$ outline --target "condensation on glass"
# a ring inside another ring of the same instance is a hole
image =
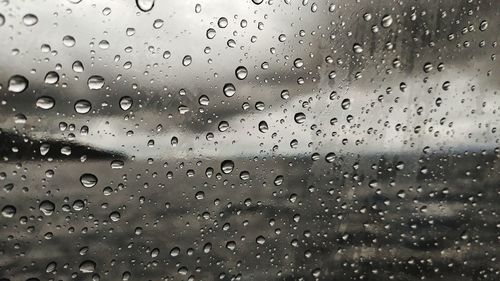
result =
[[[500,65],[497,59],[500,22],[500,2],[495,0],[378,1],[358,0],[194,0],[177,1],[143,0],[48,0],[26,1],[0,0],[0,280],[439,280],[500,280],[500,138]]]

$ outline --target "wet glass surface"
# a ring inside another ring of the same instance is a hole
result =
[[[499,141],[500,103],[500,65],[497,60],[500,12],[499,0],[388,1],[250,0],[227,1],[91,0],[29,1],[0,0],[0,280],[475,280],[500,280],[500,147]]]

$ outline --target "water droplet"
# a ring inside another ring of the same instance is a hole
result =
[[[124,162],[121,160],[113,160],[110,165],[112,169],[122,169],[124,166]]]
[[[216,32],[215,29],[211,28],[209,28],[206,33],[206,35],[208,39],[212,39],[216,36]]]
[[[0,26],[3,26],[5,23],[5,16],[4,15],[0,13]]]
[[[300,68],[304,65],[302,64],[304,64],[302,59],[298,58],[296,60],[295,58],[294,65],[295,67]]]
[[[393,22],[393,19],[391,15],[385,15],[384,17],[383,15],[382,22],[382,26],[385,28],[387,28],[391,26]]]
[[[235,86],[233,84],[229,83],[226,83],[223,88],[223,92],[226,97],[232,97],[236,92]]]
[[[121,218],[121,214],[118,212],[117,211],[113,211],[109,216],[110,220],[114,222],[116,222],[120,220]]]
[[[63,37],[63,44],[67,47],[73,47],[76,43],[76,42],[75,38],[69,35],[67,35]]]
[[[325,156],[325,158],[326,162],[331,163],[333,163],[335,161],[336,155],[335,153],[331,152],[329,153]]]
[[[363,52],[363,49],[360,44],[356,43],[353,46],[353,51],[358,54]]]
[[[153,27],[156,29],[158,29],[162,27],[164,23],[164,21],[160,19],[156,19],[153,23]]]
[[[219,18],[218,22],[218,26],[221,28],[226,28],[228,24],[228,22],[227,18],[223,17]]]
[[[120,104],[120,108],[125,111],[129,110],[132,106],[133,104],[133,100],[132,98],[128,96],[125,96],[121,98],[119,104]]]
[[[252,0],[253,3],[257,5],[259,5],[264,1],[262,0]]]
[[[88,173],[84,173],[80,178],[80,182],[84,187],[89,188],[93,187],[97,184],[98,180],[96,176],[92,174]]]
[[[485,20],[481,21],[481,22],[479,27],[480,31],[485,31],[488,27],[488,22]]]
[[[186,55],[186,57],[185,55],[182,61],[183,66],[189,66],[192,62],[192,57],[190,55]]]
[[[26,14],[23,18],[23,23],[27,26],[32,26],[36,24],[37,24],[38,20],[37,16],[33,14]]]
[[[224,160],[221,165],[221,169],[224,174],[228,174],[232,172],[234,168],[234,162],[231,160]]]
[[[105,80],[102,76],[94,75],[92,77],[91,75],[87,81],[87,82],[89,89],[93,90],[97,90],[102,88],[104,85]]]
[[[268,125],[265,121],[261,121],[259,124],[259,131],[263,133],[266,133],[267,132],[269,128],[268,129]]]
[[[205,106],[209,105],[209,100],[208,96],[204,95],[203,95],[199,97],[199,101],[198,99],[200,105]]]
[[[266,240],[264,236],[258,236],[256,239],[256,243],[262,245],[264,244]]]
[[[92,107],[90,102],[86,100],[79,100],[75,103],[74,107],[75,111],[80,114],[84,114],[88,113],[91,109],[91,107]]]
[[[195,11],[196,13],[200,13],[202,9],[202,6],[200,4],[196,4],[195,7]]]
[[[84,67],[82,63],[83,62],[76,60],[78,61],[76,61],[72,64],[72,68],[74,72],[80,73],[84,71]]]
[[[230,250],[234,250],[236,247],[236,243],[234,241],[230,241],[226,243],[226,248]]]
[[[23,114],[20,113],[15,115],[14,120],[15,124],[25,124],[27,120],[27,117]]]
[[[196,199],[200,200],[204,199],[205,195],[203,191],[198,191],[195,195]]]
[[[231,48],[234,48],[236,46],[236,42],[232,39],[229,39],[227,42],[227,46]]]
[[[223,132],[229,129],[229,123],[226,121],[221,121],[218,126],[219,131],[222,132]]]
[[[180,105],[178,108],[179,113],[181,114],[185,114],[190,111],[188,107],[184,105]]]
[[[173,257],[177,257],[180,253],[180,248],[176,247],[175,247],[171,249],[170,254]]]
[[[93,273],[95,271],[96,263],[90,260],[86,260],[80,264],[79,269],[82,273]]]
[[[45,215],[48,216],[52,215],[54,210],[55,210],[55,206],[53,202],[46,200],[45,200],[41,202],[39,206],[39,210]]]
[[[341,108],[345,110],[349,109],[350,105],[350,99],[347,98],[343,100],[341,104]]]
[[[154,258],[158,256],[160,252],[161,251],[157,248],[154,248],[151,252],[151,257]]]
[[[296,123],[300,124],[304,123],[306,119],[306,115],[304,113],[300,112],[295,114],[294,119]]]
[[[240,179],[243,180],[249,180],[250,178],[250,173],[247,171],[242,171],[240,174]]]
[[[243,66],[238,66],[235,71],[235,73],[236,77],[240,80],[244,80],[247,76],[248,73],[246,68]]]
[[[8,82],[8,89],[10,92],[19,93],[25,91],[29,84],[29,81],[23,76],[19,75],[15,75],[11,77]]]
[[[290,95],[289,96],[289,91],[287,90],[282,90],[281,94],[281,98],[285,100],[289,99]]]
[[[428,62],[426,64],[425,62],[423,69],[425,73],[428,73],[433,70],[433,66],[432,63]]]
[[[280,175],[276,177],[274,181],[274,184],[277,186],[283,185],[282,184],[284,181],[284,176]]]
[[[46,96],[42,96],[37,99],[36,104],[37,107],[43,109],[48,110],[54,107],[55,103],[54,99],[52,97]]]
[[[144,12],[148,12],[149,11],[154,7],[155,1],[156,0],[136,0],[136,4],[139,9]]]
[[[370,13],[366,13],[363,15],[363,19],[368,22],[369,21],[372,19],[372,15]]]
[[[56,84],[59,80],[59,74],[57,72],[53,71],[49,71],[46,75],[44,81],[47,84]]]
[[[3,217],[8,218],[13,218],[17,211],[15,207],[11,205],[7,205],[3,207],[1,213]]]

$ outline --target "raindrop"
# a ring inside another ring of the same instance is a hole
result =
[[[242,171],[240,174],[240,179],[243,180],[249,180],[250,178],[250,173],[247,171]]]
[[[92,174],[88,173],[84,173],[80,178],[80,182],[84,187],[89,188],[93,187],[97,184],[98,180],[96,176]]]
[[[226,28],[228,24],[228,20],[224,17],[220,17],[222,18],[219,18],[218,22],[218,26],[221,28]]]
[[[204,95],[203,95],[199,97],[199,101],[198,99],[200,105],[205,106],[209,105],[209,100],[208,96]]]
[[[335,153],[331,152],[329,153],[325,156],[325,158],[326,162],[331,163],[333,163],[334,162],[336,157]]]
[[[112,169],[122,169],[124,166],[124,162],[121,160],[113,160],[110,165]]]
[[[84,114],[88,113],[91,109],[91,107],[92,107],[90,102],[86,100],[79,100],[75,103],[74,107],[75,111],[80,114]]]
[[[116,222],[120,220],[121,216],[121,214],[119,212],[115,211],[113,212],[109,215],[110,220],[114,222]]]
[[[212,39],[216,36],[216,32],[215,29],[211,28],[209,28],[206,33],[206,35],[208,39]]]
[[[29,84],[29,81],[23,76],[19,75],[15,75],[11,77],[8,82],[8,89],[10,92],[19,93],[25,91]]]
[[[102,88],[104,85],[104,79],[102,76],[94,75],[92,76],[90,76],[87,82],[89,89],[93,90],[97,90]]]
[[[80,73],[84,71],[84,67],[82,63],[83,62],[76,60],[78,61],[76,61],[72,64],[72,68],[74,72]]]
[[[240,80],[244,80],[247,77],[248,73],[247,69],[243,66],[238,66],[235,71],[235,73],[236,77]]]
[[[79,269],[82,273],[93,273],[95,271],[96,263],[90,260],[86,260],[80,264]]]
[[[387,28],[391,26],[393,22],[393,19],[391,15],[385,15],[384,17],[383,15],[382,22],[382,26],[385,28]]]
[[[170,255],[173,257],[177,257],[180,253],[180,248],[176,247],[175,247],[170,251]]]
[[[363,52],[363,49],[360,44],[356,43],[353,46],[353,51],[358,54]]]
[[[284,176],[280,175],[276,177],[274,181],[274,183],[276,186],[280,186],[284,181]]]
[[[298,58],[296,60],[295,58],[294,65],[295,67],[300,68],[304,65],[302,64],[304,64],[302,59]]]
[[[481,32],[482,31],[485,31],[488,27],[488,22],[485,20],[483,20],[480,24],[479,28]]]
[[[234,241],[230,241],[226,243],[226,248],[230,250],[234,250],[236,247],[236,243]]]
[[[266,121],[261,121],[259,124],[259,130],[261,133],[265,133],[267,132],[269,128],[268,127],[268,123],[267,125]]]
[[[202,8],[200,4],[196,4],[195,7],[195,13],[200,13],[202,9]]]
[[[136,4],[139,9],[144,12],[148,12],[149,11],[154,7],[155,1],[153,0],[136,0]]]
[[[229,83],[226,83],[223,88],[223,92],[226,97],[232,97],[236,92],[235,86],[233,84]]]
[[[221,165],[221,169],[224,174],[228,174],[232,172],[234,168],[234,162],[231,160],[224,160]]]
[[[14,120],[15,124],[25,124],[27,120],[27,117],[23,114],[20,113],[15,115]]]
[[[55,210],[55,205],[51,201],[45,200],[41,202],[39,206],[39,210],[45,215],[48,216],[52,215],[54,210]]]
[[[342,109],[346,110],[349,109],[350,105],[350,99],[347,98],[343,100],[341,104]]]
[[[1,213],[3,217],[7,218],[11,218],[15,215],[17,211],[15,207],[11,205],[7,205],[3,207]]]
[[[300,124],[304,123],[306,119],[306,115],[304,113],[300,112],[295,114],[294,119],[296,123]]]
[[[164,21],[160,19],[156,19],[153,23],[153,27],[156,29],[158,29],[162,27],[164,23]]]
[[[129,110],[132,106],[133,105],[133,101],[131,97],[127,96],[125,96],[121,98],[119,104],[120,104],[120,108],[125,111]]]
[[[49,71],[46,75],[44,81],[47,84],[56,84],[59,80],[59,74],[57,72],[53,71]]]
[[[36,102],[36,107],[43,109],[48,110],[54,107],[55,103],[54,99],[52,97],[46,96],[41,96],[43,97],[39,97]]]
[[[76,42],[75,38],[69,35],[67,35],[63,37],[63,44],[67,47],[73,47],[76,43]]]
[[[222,132],[223,132],[229,129],[229,123],[226,121],[221,121],[218,126],[219,131]]]
[[[266,241],[264,236],[258,236],[256,239],[256,243],[262,245],[266,242],[264,241]]]
[[[32,26],[36,24],[37,24],[38,20],[37,16],[33,14],[26,14],[23,18],[23,23],[27,26]]]
[[[186,55],[186,57],[185,55],[182,61],[183,66],[189,66],[192,62],[192,57],[190,55]]]
[[[179,113],[181,114],[185,114],[190,111],[188,107],[184,105],[180,105],[178,108]]]

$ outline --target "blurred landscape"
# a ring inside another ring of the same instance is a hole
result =
[[[128,1],[57,0],[16,1],[0,0],[0,139],[0,280],[403,280],[500,280],[500,225],[500,96],[498,52],[500,5],[499,1],[306,1],[282,0],[206,1]],[[24,77],[28,82],[21,86],[15,75]],[[234,87],[234,95],[225,91],[229,83]],[[246,75],[237,76],[241,65]]]

